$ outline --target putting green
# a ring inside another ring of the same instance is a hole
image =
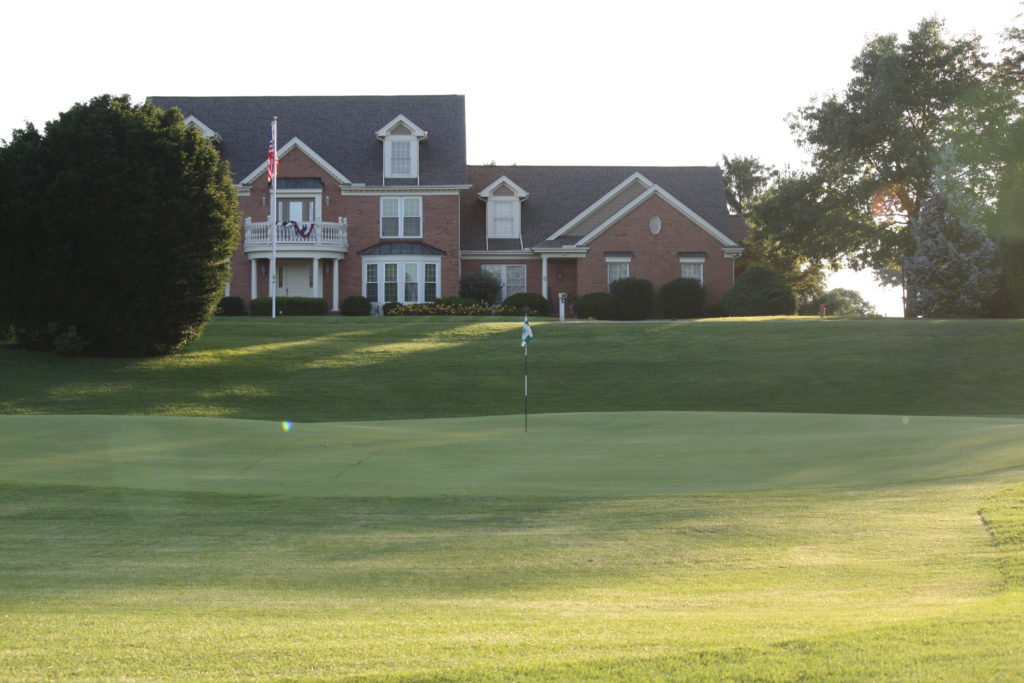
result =
[[[341,423],[296,423],[288,432],[276,422],[195,418],[96,416],[0,416],[0,481],[232,493],[337,496],[643,495],[832,486],[872,486],[974,476],[1024,467],[1024,420],[1013,418],[916,417],[814,414],[621,412],[530,416],[530,432],[524,433],[522,416]]]

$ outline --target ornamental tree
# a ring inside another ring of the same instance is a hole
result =
[[[909,230],[914,242],[913,252],[905,258],[904,268],[907,290],[907,307],[910,315],[929,317],[965,317],[981,315],[985,301],[995,292],[998,274],[996,245],[976,226],[966,222],[950,213],[947,201],[937,185],[918,214],[911,222]]]
[[[212,314],[228,279],[228,259],[238,240],[237,206],[227,166],[211,144],[193,128],[186,128],[178,110],[162,111],[149,104],[132,105],[129,98],[104,95],[74,106],[40,132],[32,126],[14,131],[11,141],[0,147],[0,291],[4,292],[0,316],[12,323],[18,341],[27,347],[114,356],[142,356],[168,354],[197,336]]]

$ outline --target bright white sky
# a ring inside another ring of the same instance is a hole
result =
[[[817,0],[744,0],[700,2],[637,0],[621,3],[519,0],[509,3],[389,0],[357,3],[352,1],[155,3],[139,1],[96,0],[76,3],[16,2],[5,7],[0,60],[5,66],[0,138],[29,121],[41,126],[75,103],[103,93],[128,94],[137,102],[150,95],[337,95],[464,94],[466,99],[469,163],[569,165],[715,165],[723,154],[753,155],[776,165],[803,163],[784,118],[817,95],[842,90],[851,76],[850,63],[871,35],[905,32],[926,16],[939,15],[953,34],[978,33],[989,48],[997,51],[1002,30],[1019,20],[1024,4],[1016,0],[864,0],[828,4]],[[900,312],[863,278],[832,284],[860,290],[891,316]]]

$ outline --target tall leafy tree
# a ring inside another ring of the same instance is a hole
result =
[[[169,353],[199,334],[223,292],[228,273],[227,261],[238,240],[237,206],[227,166],[212,145],[193,128],[185,128],[180,111],[162,111],[148,104],[132,105],[128,98],[105,95],[75,106],[47,125],[42,133],[30,126],[14,133],[10,142],[0,148],[0,273],[0,291],[4,292],[3,316],[9,320],[24,345],[101,355],[139,356]]]
[[[761,223],[752,216],[750,210],[765,193],[772,191],[782,176],[778,170],[753,156],[722,156],[722,168],[728,206],[734,214],[742,216],[746,222],[748,230],[741,240],[744,247],[744,254],[740,263],[741,268],[757,264],[769,267],[781,276],[790,286],[801,303],[806,304],[818,297],[824,291],[825,265],[820,258],[810,257],[768,231],[763,230]]]
[[[902,43],[894,33],[872,38],[853,61],[854,76],[842,94],[832,95],[799,110],[790,122],[800,144],[811,153],[811,170],[783,180],[750,209],[753,217],[773,237],[810,257],[843,261],[857,268],[872,267],[890,284],[899,279],[900,269],[911,242],[905,228],[919,212],[935,173],[937,153],[953,141],[957,116],[964,125],[981,126],[982,122],[968,115],[993,72],[976,37],[946,37],[942,21],[932,18],[921,21]]]

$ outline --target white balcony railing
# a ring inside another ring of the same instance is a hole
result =
[[[344,251],[348,249],[347,228],[347,218],[339,218],[339,222],[319,222],[312,225],[288,222],[276,225],[276,245],[286,251],[290,249],[322,249],[326,251]],[[271,224],[267,222],[254,222],[246,217],[244,241],[246,251],[262,250],[271,248],[272,242]]]

